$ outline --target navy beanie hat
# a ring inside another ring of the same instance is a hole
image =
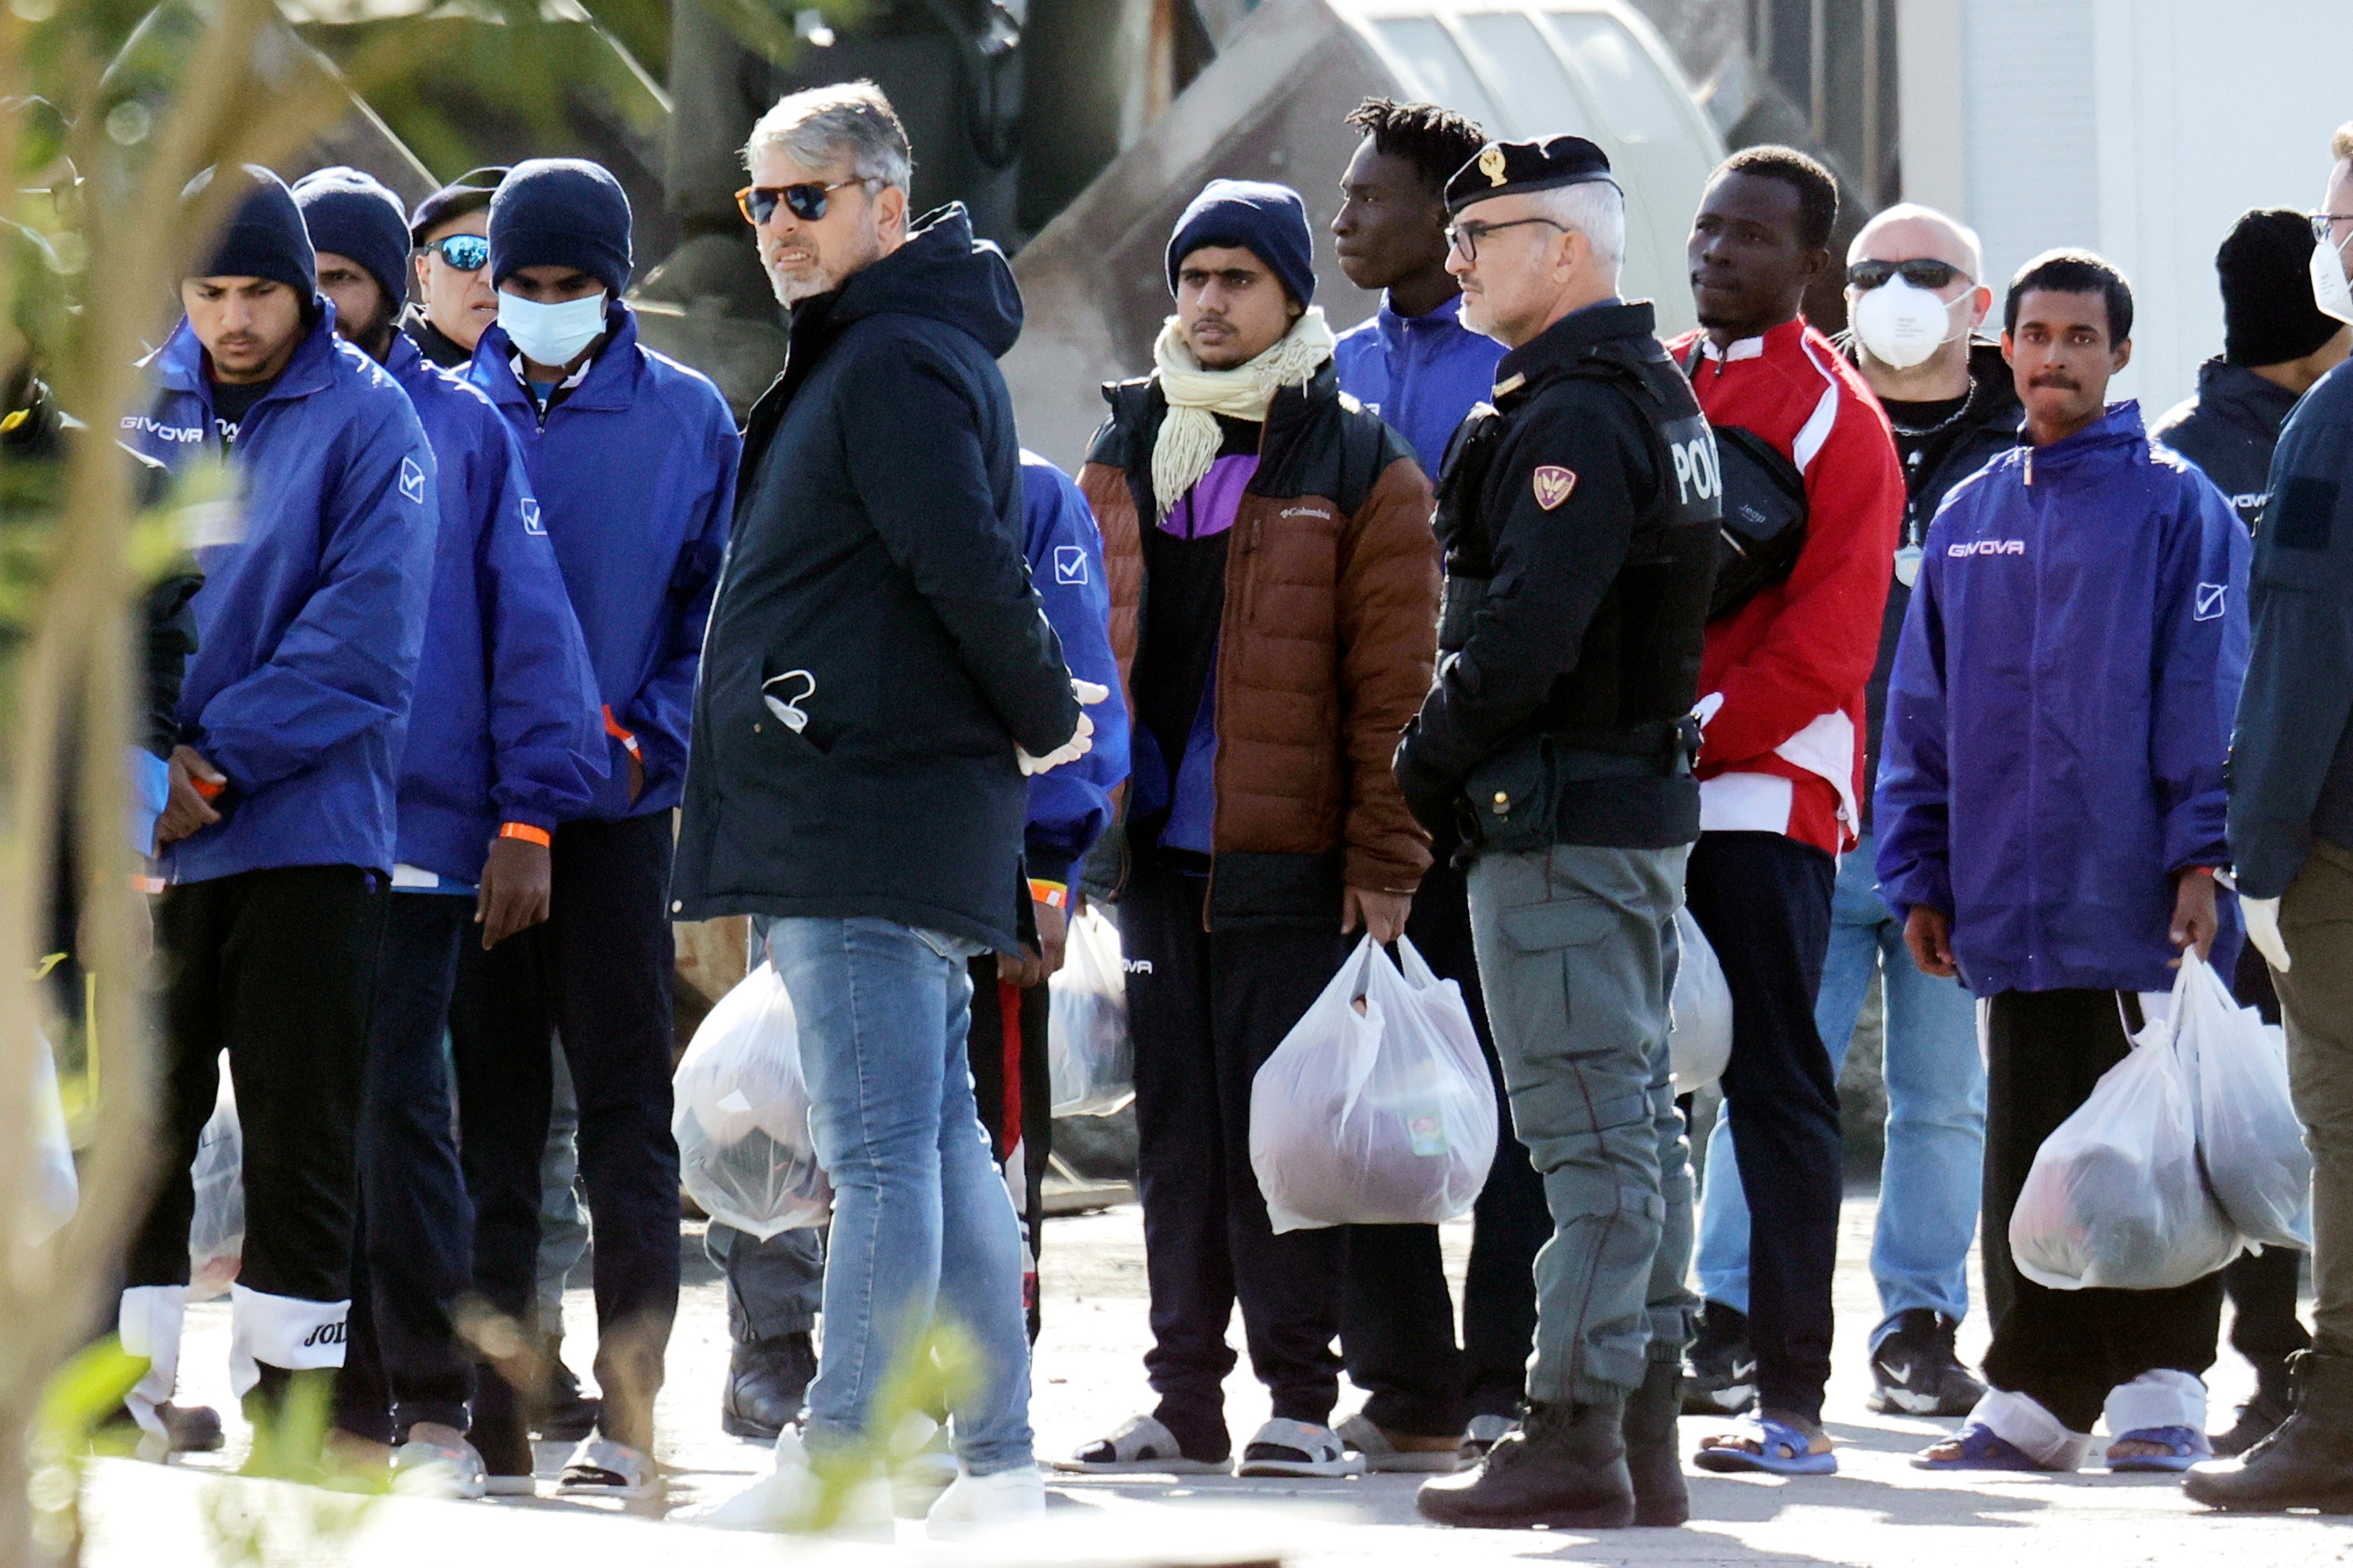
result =
[[[397,199],[389,189],[364,172],[347,167],[332,167],[310,174],[293,184],[292,193],[315,250],[340,254],[358,263],[379,283],[388,309],[396,313],[407,299],[408,226]]]
[[[2315,241],[2308,218],[2287,208],[2249,211],[2238,220],[2218,251],[2216,261],[2225,320],[2224,357],[2232,363],[2252,366],[2275,364],[2303,358],[2317,351],[2340,331],[2344,324],[2320,311],[2315,302],[2307,271]]]
[[[300,209],[285,184],[270,169],[248,163],[236,177],[251,187],[207,258],[189,277],[250,277],[270,279],[291,287],[306,300],[315,296],[315,254]],[[198,174],[183,191],[183,202],[192,200],[208,187],[216,171],[207,170]]]
[[[1169,287],[1175,292],[1179,264],[1186,256],[1206,247],[1246,247],[1275,273],[1295,301],[1303,308],[1312,303],[1315,284],[1313,243],[1303,202],[1293,188],[1274,183],[1220,179],[1210,182],[1181,215],[1166,255]]]
[[[518,163],[500,184],[491,203],[489,226],[493,285],[524,267],[548,265],[571,268],[598,279],[615,299],[621,294],[632,272],[630,209],[623,188],[609,172],[593,162],[577,159],[540,159]]]

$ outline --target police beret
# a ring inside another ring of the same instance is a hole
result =
[[[1605,182],[1616,184],[1607,155],[1596,143],[1579,136],[1563,134],[1535,142],[1490,142],[1449,179],[1443,191],[1450,216],[1474,203],[1503,195],[1534,193],[1584,183]]]

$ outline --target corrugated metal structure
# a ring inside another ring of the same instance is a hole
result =
[[[1682,254],[1691,212],[1723,145],[1659,37],[1635,11],[1610,0],[1265,0],[1154,126],[1015,258],[1029,318],[1021,341],[1004,362],[1025,441],[1058,462],[1074,466],[1103,414],[1098,384],[1149,367],[1149,344],[1170,307],[1161,257],[1178,212],[1205,182],[1216,176],[1280,180],[1302,191],[1317,230],[1318,299],[1337,327],[1355,323],[1377,305],[1340,274],[1326,226],[1338,205],[1337,180],[1356,145],[1344,117],[1366,95],[1435,100],[1467,114],[1504,139],[1571,132],[1590,136],[1608,149],[1630,195],[1626,289],[1658,300],[1662,322],[1678,329],[1692,319]]]

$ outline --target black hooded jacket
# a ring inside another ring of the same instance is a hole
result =
[[[2213,358],[2200,365],[2196,393],[2169,410],[2149,430],[2150,437],[2189,458],[2222,491],[2242,523],[2254,531],[2268,497],[2272,458],[2282,427],[2299,399],[2295,393],[2224,359]]]
[[[965,209],[955,205],[927,217],[902,247],[795,310],[786,367],[749,416],[733,534],[704,643],[672,897],[678,920],[748,912],[778,916],[874,917],[1013,949],[1027,799],[1015,744],[1043,756],[1071,737],[1079,713],[1058,638],[1044,616],[1025,560],[1018,447],[1010,398],[995,362],[1018,337],[1023,307],[1003,254],[974,237]]]

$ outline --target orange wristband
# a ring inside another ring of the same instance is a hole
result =
[[[209,802],[218,797],[226,787],[226,779],[209,779],[190,773],[188,777],[189,784],[200,797]]]
[[[500,838],[522,840],[545,848],[552,847],[552,836],[546,831],[532,825],[517,822],[508,822],[501,825],[497,835]]]
[[[1029,884],[1033,901],[1059,909],[1065,908],[1069,892],[1065,884],[1034,879],[1030,879]]]
[[[602,710],[605,731],[608,736],[620,742],[626,751],[633,756],[640,755],[639,744],[633,732],[619,724],[613,714],[609,705],[605,705]]]

